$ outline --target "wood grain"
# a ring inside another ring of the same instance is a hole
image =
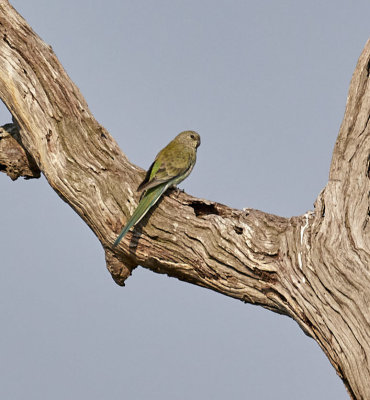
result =
[[[7,1],[0,0],[0,96],[18,125],[21,145],[62,199],[69,204],[94,232],[105,250],[107,266],[116,282],[121,285],[138,265],[252,304],[256,304],[294,319],[308,335],[317,341],[344,382],[351,397],[357,399],[370,399],[370,255],[370,180],[370,92],[369,85],[370,41],[366,45],[359,60],[351,82],[345,115],[334,150],[328,183],[316,200],[315,209],[297,217],[284,218],[252,209],[238,210],[210,201],[196,198],[176,190],[171,190],[133,231],[129,232],[116,250],[111,245],[140,199],[136,189],[144,174],[143,170],[129,162],[109,133],[95,120],[79,90],[71,81],[50,47],[41,40]]]

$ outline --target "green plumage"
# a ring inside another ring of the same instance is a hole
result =
[[[199,134],[193,131],[184,131],[178,135],[164,148],[159,152],[146,174],[144,181],[138,187],[138,191],[144,191],[140,201],[132,216],[129,219],[114,243],[113,247],[117,246],[126,233],[142,219],[149,210],[158,200],[163,193],[171,186],[175,186],[187,177],[194,167],[196,160],[196,151],[200,143],[200,138]]]

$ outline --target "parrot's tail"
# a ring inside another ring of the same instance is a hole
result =
[[[138,223],[146,214],[153,205],[157,202],[160,197],[166,190],[169,186],[169,182],[167,182],[152,188],[148,189],[142,197],[138,205],[130,219],[128,221],[115,241],[112,247],[116,247],[122,239],[130,229],[132,227]]]

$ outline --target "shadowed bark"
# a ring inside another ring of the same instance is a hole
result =
[[[18,127],[16,124],[5,124],[4,126],[0,126],[0,171],[4,172],[13,180],[15,180],[22,176],[26,179],[36,178],[40,178],[40,171],[32,157],[25,149],[22,145]]]
[[[134,230],[128,233],[117,249],[111,248],[114,240],[140,199],[136,189],[144,174],[143,170],[129,162],[109,133],[97,123],[78,89],[69,78],[50,47],[41,40],[6,0],[0,0],[0,96],[16,121],[15,125],[0,131],[0,171],[32,171],[8,173],[12,178],[23,175],[35,177],[42,171],[51,186],[93,230],[105,250],[107,266],[115,281],[121,286],[137,265],[204,287],[249,303],[257,304],[294,319],[306,333],[317,341],[344,382],[351,397],[357,399],[370,399],[370,255],[370,136],[369,132],[370,104],[369,72],[370,60],[370,40],[366,45],[352,78],[345,114],[333,154],[328,183],[316,199],[315,210],[298,217],[284,218],[252,209],[238,210],[210,201],[193,197],[177,190],[171,190]],[[5,136],[13,142],[4,147]],[[9,148],[15,148],[13,159]]]

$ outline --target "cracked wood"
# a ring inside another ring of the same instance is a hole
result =
[[[138,203],[136,189],[144,174],[143,170],[129,162],[107,131],[97,123],[78,89],[69,78],[50,47],[41,40],[6,0],[0,0],[0,96],[12,114],[19,128],[20,143],[61,198],[69,204],[94,232],[105,250],[107,266],[116,282],[121,286],[137,265],[204,287],[249,303],[256,304],[293,318],[307,334],[317,341],[344,382],[351,397],[358,399],[370,399],[370,310],[369,234],[370,196],[369,170],[370,160],[370,90],[369,85],[370,41],[366,45],[359,60],[351,82],[345,115],[334,150],[328,183],[317,198],[314,211],[293,218],[284,218],[251,209],[237,210],[208,200],[198,199],[176,190],[170,190],[134,230],[130,232],[114,252],[111,246],[117,234]]]

